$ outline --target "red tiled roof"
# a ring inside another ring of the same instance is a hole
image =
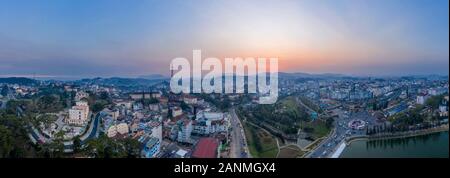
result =
[[[197,145],[192,155],[193,158],[216,158],[217,156],[218,141],[214,138],[209,137],[207,138],[201,138],[197,144]]]

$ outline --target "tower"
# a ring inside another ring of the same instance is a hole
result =
[[[173,76],[174,69],[172,64],[170,64],[170,65],[171,79]]]
[[[168,101],[170,104],[173,100],[173,96],[174,98],[173,94],[174,94],[170,88],[170,81],[172,78],[174,74],[174,69],[173,64],[170,64],[170,71],[171,75],[170,73],[169,86],[169,94]]]

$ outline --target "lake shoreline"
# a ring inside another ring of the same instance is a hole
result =
[[[436,131],[425,133],[413,135],[409,135],[404,137],[395,137],[370,139],[368,138],[355,138],[345,145],[345,150],[340,153],[339,158],[420,158],[448,158],[448,130],[443,130],[441,131]]]
[[[339,158],[341,155],[345,150],[352,142],[359,141],[369,141],[384,140],[399,139],[415,137],[419,136],[423,136],[441,132],[448,132],[449,130],[449,125],[447,124],[438,127],[420,130],[418,131],[413,131],[397,133],[393,135],[386,135],[366,136],[359,136],[351,137],[347,139],[338,146],[338,149],[335,150],[332,155],[331,158]]]
[[[426,129],[415,131],[404,132],[387,135],[366,136],[359,136],[351,137],[345,140],[346,145],[350,145],[351,143],[355,141],[366,140],[371,141],[380,140],[384,140],[397,139],[414,137],[432,134],[442,132],[448,132],[449,130],[449,125],[447,124],[434,128]]]

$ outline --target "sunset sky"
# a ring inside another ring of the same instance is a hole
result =
[[[150,74],[169,75],[169,62],[178,56],[192,59],[192,49],[201,49],[204,57],[279,57],[279,70],[289,72],[330,73],[339,73],[353,75],[376,75],[449,74],[449,0],[443,0],[195,0],[38,0],[0,0],[0,76],[25,76],[35,74],[39,76],[96,77],[125,76],[129,77]]]

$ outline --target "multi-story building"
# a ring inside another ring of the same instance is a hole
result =
[[[178,130],[177,140],[178,142],[187,143],[191,143],[191,134],[193,129],[192,125],[192,121],[189,119],[185,118],[183,119],[182,119],[177,122]]]
[[[185,103],[190,105],[197,104],[197,98],[189,95],[186,96],[185,97],[184,95],[183,100]]]
[[[156,138],[160,140],[161,142],[162,140],[162,125],[158,122],[150,122],[149,124],[152,129],[151,130],[151,136]]]
[[[425,105],[426,100],[430,97],[427,95],[423,94],[419,94],[416,99],[416,103],[419,104],[423,105],[424,103]]]
[[[440,87],[436,88],[433,88],[428,90],[428,93],[432,96],[440,95],[445,93],[448,92],[448,89],[444,87]]]
[[[153,104],[149,104],[149,109],[152,111],[159,111],[160,109],[160,105],[157,103]]]
[[[148,158],[152,158],[156,157],[156,156],[160,151],[160,145],[161,141],[157,138],[153,137],[148,137],[144,136],[140,138],[139,141],[144,144],[142,151],[142,153],[143,157]]]
[[[121,123],[119,124],[110,126],[107,131],[107,136],[111,138],[112,137],[114,137],[118,135],[122,136],[126,136],[129,132],[129,128],[127,124],[125,123]]]
[[[70,109],[69,110],[69,116],[66,120],[66,123],[74,125],[81,126],[87,123],[88,119],[89,111],[89,107],[87,102],[82,101],[78,101],[75,106],[74,106]]]
[[[132,100],[149,99],[153,98],[157,99],[161,97],[162,95],[163,94],[159,91],[154,91],[156,92],[142,92],[130,93],[129,95]]]
[[[115,125],[113,125],[109,127],[106,133],[109,138],[115,137],[117,134],[117,130]]]
[[[75,98],[76,101],[80,101],[84,98],[88,98],[89,96],[89,94],[83,91],[80,91],[76,93]]]
[[[228,130],[229,126],[229,122],[228,118],[225,117],[223,113],[213,112],[206,112],[202,111],[198,113],[197,112],[196,119],[193,123],[193,129],[192,133],[198,134],[201,135],[207,135],[219,132],[224,132]]]

